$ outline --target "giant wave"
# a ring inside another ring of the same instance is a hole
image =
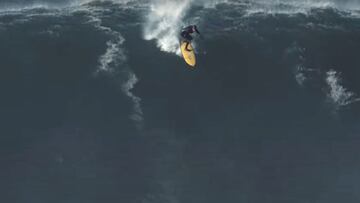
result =
[[[330,0],[278,0],[274,1],[260,0],[165,0],[59,1],[41,0],[21,1],[5,0],[0,3],[0,91],[2,95],[0,102],[0,119],[4,125],[0,129],[0,156],[4,162],[3,188],[7,196],[0,196],[2,202],[104,202],[138,202],[147,203],[170,202],[340,202],[358,202],[358,176],[356,172],[360,113],[359,54],[360,46],[360,6],[358,1]],[[187,24],[197,24],[205,40],[194,39],[199,66],[194,70],[188,69],[179,54],[178,46],[179,30]]]

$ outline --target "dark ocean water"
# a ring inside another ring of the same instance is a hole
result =
[[[326,1],[299,3],[290,3],[251,1],[208,2],[174,1],[148,3],[133,1],[126,3],[105,1],[101,2],[77,3],[66,1],[48,2],[44,1],[32,2],[4,2],[0,14],[0,162],[0,202],[13,203],[53,202],[66,203],[97,202],[145,203],[240,202],[258,203],[269,202],[299,203],[308,202],[331,203],[360,201],[360,124],[360,56],[360,9],[356,9],[357,2]],[[182,25],[197,23],[204,39],[195,38],[198,66],[195,70],[188,69],[183,60],[175,54],[177,33]]]

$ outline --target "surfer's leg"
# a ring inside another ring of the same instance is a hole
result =
[[[186,43],[185,50],[189,51],[193,51],[190,49],[188,49],[188,45],[191,43],[188,41],[186,41]]]
[[[193,51],[189,49],[188,50],[188,46],[192,40],[193,39],[191,35],[189,34],[187,34],[186,37],[186,44],[187,42],[185,49],[188,51]]]

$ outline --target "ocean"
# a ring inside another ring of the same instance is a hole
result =
[[[0,6],[0,202],[9,203],[120,203],[262,203],[267,202],[290,203],[336,203],[340,202],[355,203],[360,201],[360,57],[360,5],[359,1],[313,0],[302,1],[288,0],[218,0],[172,0],[54,1],[46,0],[38,1],[2,0]],[[197,66],[194,70],[186,65],[179,52],[179,32],[183,26],[197,24],[203,38],[195,36],[193,43],[196,50]]]

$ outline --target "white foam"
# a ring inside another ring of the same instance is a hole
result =
[[[301,65],[297,65],[295,74],[295,78],[297,82],[300,86],[303,86],[305,82],[307,79],[307,78],[304,72],[305,69],[306,68]]]
[[[180,31],[183,27],[190,24],[194,24],[196,20],[196,14],[194,14],[189,22],[185,22],[184,18],[192,5],[201,5],[207,8],[211,8],[215,6],[220,3],[225,3],[229,1],[227,0],[162,0],[154,0],[150,3],[148,15],[145,18],[143,33],[144,40],[156,40],[157,45],[161,51],[173,53],[180,55],[179,43]]]
[[[338,106],[344,106],[360,101],[360,98],[356,97],[355,93],[352,92],[347,89],[341,85],[341,80],[342,80],[339,73],[338,74],[335,70],[331,70],[326,73],[326,82],[329,88],[328,95],[327,95],[329,100],[333,103]]]
[[[186,12],[190,5],[191,0],[173,0],[175,1],[167,0],[157,0],[150,5],[150,9],[145,21],[143,33],[145,40],[156,40],[158,47],[163,51],[173,53],[179,53],[179,34],[180,28],[184,26],[183,17],[185,16]]]
[[[203,0],[199,2],[199,1],[194,2],[194,3],[198,2],[203,5],[206,8],[215,8],[216,6],[217,5],[223,3],[227,3],[231,2],[228,0]]]
[[[143,120],[143,112],[141,106],[141,98],[133,94],[131,90],[132,90],[137,83],[138,82],[138,78],[136,76],[133,72],[128,72],[128,78],[127,82],[122,85],[122,89],[125,94],[132,100],[133,104],[133,114],[129,117],[133,120],[137,122],[142,122]]]
[[[111,40],[107,42],[107,48],[105,54],[101,55],[99,59],[99,71],[113,72],[115,66],[111,66],[114,65],[118,65],[126,60],[126,57],[121,48],[121,46],[124,41],[124,40],[120,34],[116,39]]]

